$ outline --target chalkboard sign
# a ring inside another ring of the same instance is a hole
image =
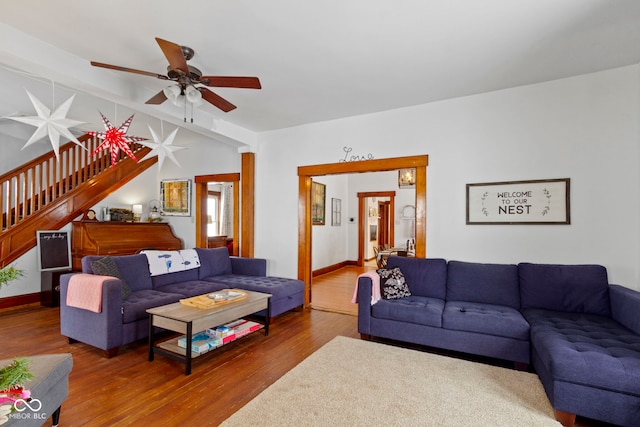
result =
[[[38,266],[41,271],[58,270],[70,270],[72,266],[70,236],[70,231],[52,230],[48,231],[37,231],[37,244]]]

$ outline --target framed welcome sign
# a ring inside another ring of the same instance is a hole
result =
[[[570,224],[570,178],[557,179],[468,184],[466,188],[467,203],[466,224]]]

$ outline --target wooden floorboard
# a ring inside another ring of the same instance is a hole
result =
[[[67,352],[72,354],[74,365],[70,376],[69,396],[63,405],[60,426],[114,426],[145,425],[182,426],[186,425],[215,426],[228,417],[316,350],[336,336],[358,337],[356,316],[338,313],[324,310],[356,310],[356,305],[350,303],[355,284],[354,271],[349,268],[335,273],[341,281],[324,274],[327,284],[323,289],[318,280],[313,295],[322,301],[322,289],[335,294],[342,293],[337,299],[341,305],[334,306],[329,302],[323,310],[305,310],[289,312],[277,317],[271,325],[268,338],[261,332],[257,332],[194,360],[192,375],[184,376],[184,365],[158,355],[153,362],[147,362],[147,343],[143,341],[121,347],[119,355],[108,360],[101,351],[82,343],[69,344],[59,331],[59,309],[43,307],[38,304],[17,308],[0,310],[0,359],[31,355]],[[594,421],[578,418],[576,426],[583,427],[605,426]],[[44,425],[51,426],[50,418]]]
[[[74,364],[70,377],[69,397],[63,405],[60,426],[164,425],[169,426],[198,425],[217,425],[308,356],[336,336],[357,337],[357,317],[347,315],[308,309],[279,315],[271,325],[269,336],[265,337],[263,332],[257,332],[194,360],[192,375],[184,376],[184,365],[161,356],[156,356],[154,362],[147,362],[147,342],[139,342],[122,347],[118,356],[106,360],[101,351],[81,343],[69,344],[59,332],[59,309],[38,307],[0,312],[1,359],[32,355],[67,352],[72,354]],[[52,425],[49,419],[44,426]]]
[[[333,311],[357,316],[357,304],[351,303],[358,275],[366,271],[374,271],[376,267],[369,265],[365,265],[365,267],[347,266],[335,271],[312,278],[312,289],[311,306],[316,309]]]

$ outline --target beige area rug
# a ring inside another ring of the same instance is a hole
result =
[[[555,420],[553,410],[540,382],[536,375],[387,345],[338,336],[299,364],[224,422],[224,427],[256,425],[267,426],[508,426],[561,426]]]

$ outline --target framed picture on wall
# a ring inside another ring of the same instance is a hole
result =
[[[466,224],[570,224],[570,178],[561,179],[553,179],[467,184],[466,190],[467,196]]]
[[[369,240],[372,242],[377,240],[378,238],[378,226],[375,224],[370,224],[369,227]]]
[[[332,206],[331,208],[332,212],[331,225],[334,226],[340,226],[341,224],[341,199],[333,198],[332,199]]]
[[[325,212],[326,190],[326,185],[313,181],[312,180],[311,193],[311,205],[312,225],[325,225]]]
[[[40,230],[36,232],[36,236],[38,267],[40,271],[71,270],[72,266],[71,247],[71,236],[69,230]]]
[[[161,181],[161,191],[162,213],[163,215],[172,216],[191,216],[191,180],[187,179],[178,179],[174,180],[165,180]]]

